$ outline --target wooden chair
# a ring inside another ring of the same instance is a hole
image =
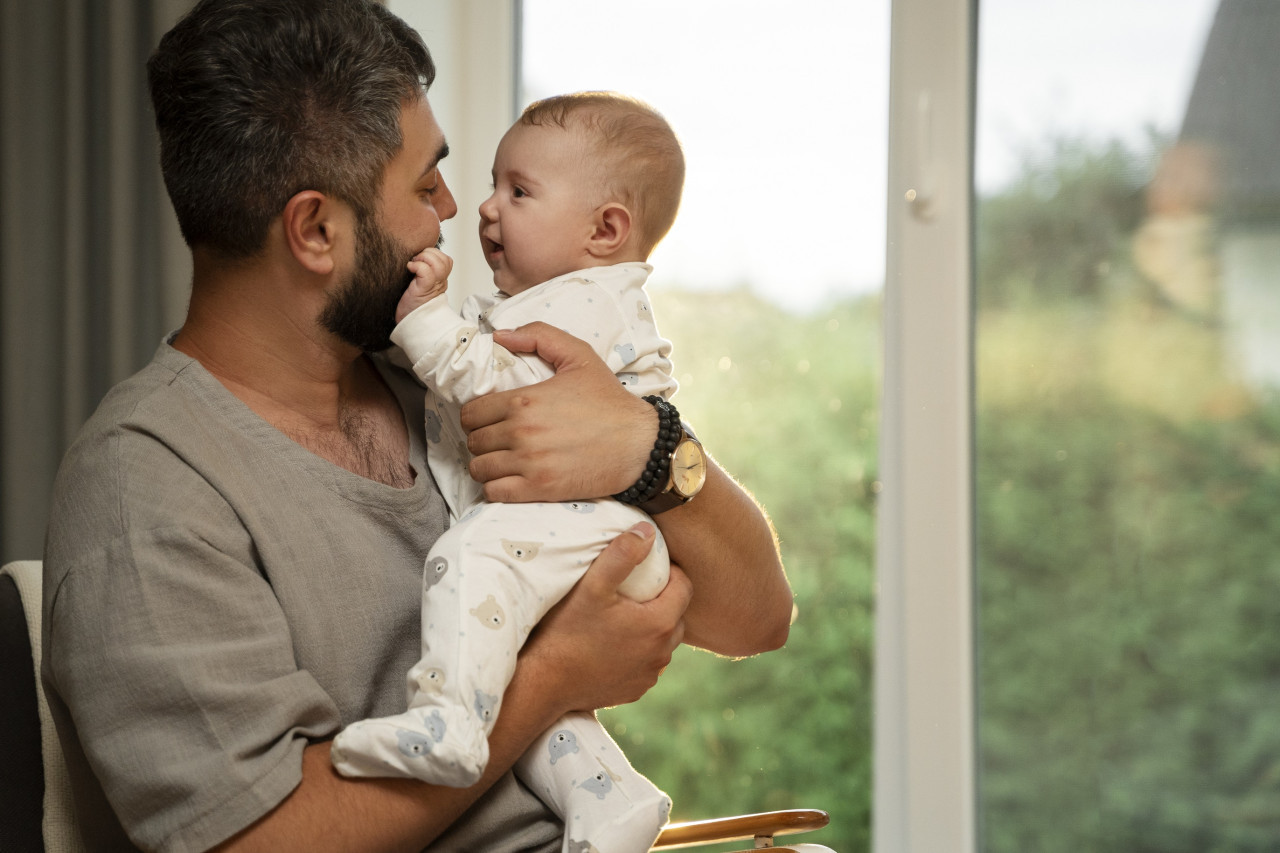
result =
[[[710,844],[752,839],[756,850],[766,848],[778,851],[794,851],[798,853],[834,853],[828,847],[810,843],[779,847],[774,846],[774,836],[818,830],[825,827],[829,821],[828,813],[816,810],[787,810],[764,813],[670,824],[662,832],[652,850],[670,850]]]
[[[0,850],[43,850],[53,853],[80,853],[84,850],[77,831],[70,785],[57,736],[40,686],[41,562],[23,560],[0,567],[0,679],[5,687],[0,693],[0,754],[6,757],[0,768],[0,802],[4,803],[5,820],[0,821]],[[755,847],[802,853],[832,853],[829,848],[810,844],[774,848],[774,836],[819,829],[828,822],[827,814],[817,811],[785,811],[668,825],[653,850],[667,850],[753,838]]]

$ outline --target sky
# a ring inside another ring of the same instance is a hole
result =
[[[667,117],[681,137],[687,160],[686,191],[673,232],[653,255],[654,284],[728,289],[745,283],[786,309],[809,310],[839,295],[879,289],[884,276],[890,4],[888,0],[653,0],[603,3],[580,0],[524,0],[524,102],[547,95],[584,89],[615,89],[648,101]],[[1148,125],[1176,131],[1216,0],[982,0],[979,29],[977,182],[988,191],[1011,177],[1021,154],[1055,132],[1141,141]]]
[[[581,89],[615,89],[647,101],[666,116],[683,142],[687,163],[685,195],[675,227],[653,256],[655,286],[674,280],[685,286],[727,288],[747,282],[794,308],[815,305],[832,291],[877,289],[883,280],[885,178],[888,76],[888,2],[805,0],[783,3],[758,0],[651,0],[602,4],[570,0],[524,0],[524,66],[526,99]]]
[[[1122,138],[1138,145],[1146,140],[1145,129],[1149,124],[1171,133],[1177,131],[1218,0],[1047,0],[982,0],[979,33],[977,136],[975,179],[981,190],[997,188],[1010,177],[1021,152],[1053,134],[1074,134],[1096,139]]]

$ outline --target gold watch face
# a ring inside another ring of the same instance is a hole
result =
[[[689,498],[697,494],[704,484],[707,471],[706,461],[701,446],[696,440],[687,437],[677,445],[671,459],[671,480],[673,489],[684,498]]]

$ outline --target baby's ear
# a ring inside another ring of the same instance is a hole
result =
[[[593,219],[593,229],[588,241],[588,251],[593,257],[602,258],[610,257],[626,246],[632,234],[632,214],[623,204],[611,202],[603,205],[595,211]]]

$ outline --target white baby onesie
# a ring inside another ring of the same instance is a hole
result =
[[[459,317],[441,295],[416,309],[396,327],[391,339],[405,351],[418,378],[430,388],[425,414],[429,465],[456,521],[431,550],[423,575],[422,657],[408,675],[409,711],[397,716],[352,724],[336,738],[331,752],[336,769],[348,776],[405,776],[458,787],[473,784],[488,762],[488,742],[520,649],[536,622],[569,590],[607,543],[647,515],[612,499],[558,503],[497,504],[485,501],[479,485],[467,473],[471,457],[457,415],[461,405],[482,394],[522,387],[553,376],[552,368],[535,355],[512,353],[494,343],[492,332],[541,320],[587,341],[632,393],[668,397],[675,391],[669,342],[659,336],[644,285],[652,267],[642,263],[627,263],[569,273],[510,297],[500,293],[468,299]],[[572,714],[553,725],[516,765],[516,774],[566,822],[564,851],[595,848],[602,853],[646,851],[668,817],[670,799],[634,769],[592,714]],[[668,581],[669,557],[660,533],[650,554],[619,590],[641,602],[657,595]]]

